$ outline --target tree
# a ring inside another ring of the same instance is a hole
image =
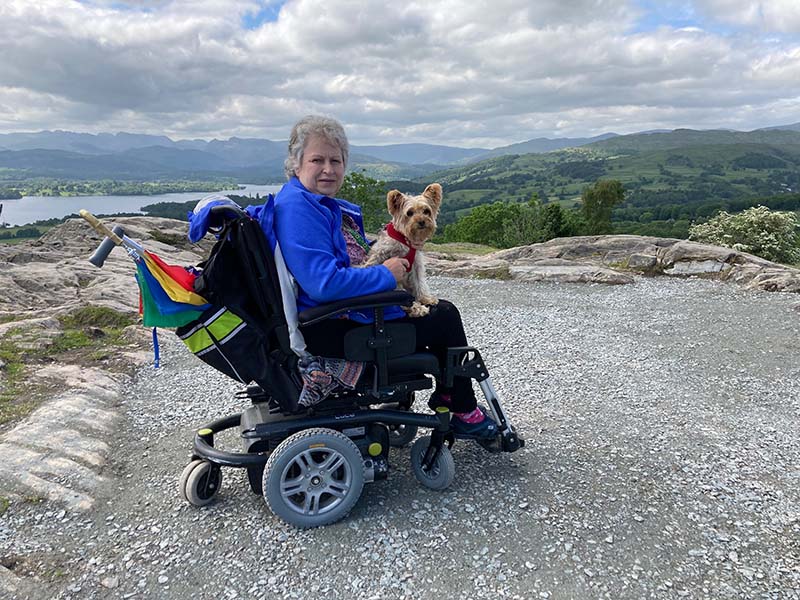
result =
[[[543,235],[545,240],[570,235],[567,230],[566,225],[564,212],[559,204],[546,204],[541,209],[540,223]]]
[[[508,214],[507,204],[500,202],[496,202],[489,204],[483,204],[475,207],[466,215],[460,218],[457,222],[447,226],[445,230],[445,238],[449,241],[461,241],[496,246],[502,245],[503,231],[503,223]]]
[[[800,223],[794,213],[773,211],[767,207],[759,205],[736,214],[731,214],[723,211],[705,223],[693,225],[689,228],[689,239],[701,242],[728,247],[738,251],[754,254],[771,261],[787,263],[796,263],[800,261],[800,238],[797,233]]]
[[[476,206],[471,212],[445,228],[444,237],[447,241],[469,242],[504,248],[531,244],[546,241],[555,237],[574,235],[580,232],[583,226],[577,211],[565,211],[557,204],[542,205],[535,192],[527,203],[510,203],[498,202]]]
[[[624,200],[624,188],[621,182],[617,180],[598,180],[594,185],[586,188],[581,195],[582,205],[582,212],[587,224],[587,230],[590,235],[597,235],[611,232],[611,215],[613,208]]]
[[[545,240],[544,233],[541,227],[541,205],[535,195],[525,204],[514,203],[506,205],[502,220],[501,231],[498,244],[502,247],[512,247],[537,243]]]
[[[361,207],[365,230],[375,233],[386,223],[390,221],[390,217],[387,211],[385,183],[358,172],[350,172],[345,177],[341,188],[337,196],[356,204]]]

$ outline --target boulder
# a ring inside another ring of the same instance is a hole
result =
[[[509,269],[512,278],[522,281],[531,282],[546,281],[560,283],[593,283],[622,284],[633,283],[634,277],[628,274],[602,267],[573,264],[547,264],[547,260],[535,263],[519,265],[512,265]]]
[[[495,259],[483,257],[448,259],[441,255],[431,254],[426,256],[426,269],[428,273],[467,278],[510,279],[509,262],[501,259]]]
[[[19,348],[25,350],[42,350],[49,346],[63,331],[61,324],[55,317],[43,317],[20,320],[0,325],[0,338],[9,341]]]
[[[526,281],[583,282],[617,284],[634,282],[637,275],[699,276],[735,282],[754,290],[800,292],[800,270],[771,262],[759,257],[725,248],[677,239],[627,235],[560,237],[541,243],[498,251],[485,256],[469,258],[460,255],[454,260],[434,251],[427,253],[431,273],[455,276],[486,276],[492,272],[501,273],[503,279],[517,279]]]

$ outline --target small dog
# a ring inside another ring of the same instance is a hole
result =
[[[436,220],[442,200],[442,188],[440,184],[434,183],[427,186],[421,196],[408,196],[394,189],[387,194],[387,207],[392,219],[373,245],[364,266],[379,264],[392,257],[406,258],[410,265],[404,283],[399,286],[413,295],[415,300],[410,308],[403,308],[410,317],[420,317],[428,314],[431,306],[438,304],[438,299],[431,295],[427,285],[422,251],[424,244],[434,235],[436,228]]]

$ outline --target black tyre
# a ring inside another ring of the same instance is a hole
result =
[[[219,491],[222,481],[222,472],[220,467],[207,461],[194,460],[184,470],[180,478],[179,485],[182,496],[191,504],[195,506],[204,506],[211,502]]]
[[[455,463],[450,449],[443,446],[434,464],[427,471],[422,465],[425,454],[430,444],[430,436],[423,436],[415,441],[410,450],[412,469],[417,480],[426,487],[436,490],[443,490],[450,486],[455,476]]]
[[[247,467],[248,482],[252,492],[259,496],[263,494],[263,482],[264,464],[259,466],[255,466]]]
[[[337,431],[325,428],[315,428],[296,433],[284,440],[271,454],[264,470],[263,491],[265,499],[274,514],[293,526],[300,528],[310,528],[334,523],[347,515],[360,497],[363,487],[363,458],[357,447],[348,437]]]

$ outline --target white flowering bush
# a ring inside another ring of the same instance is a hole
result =
[[[800,223],[795,213],[774,211],[764,206],[757,206],[736,214],[730,214],[723,211],[705,223],[693,225],[689,228],[689,239],[700,242],[732,248],[738,251],[750,253],[772,261],[792,264],[800,262],[800,238],[797,233]]]

